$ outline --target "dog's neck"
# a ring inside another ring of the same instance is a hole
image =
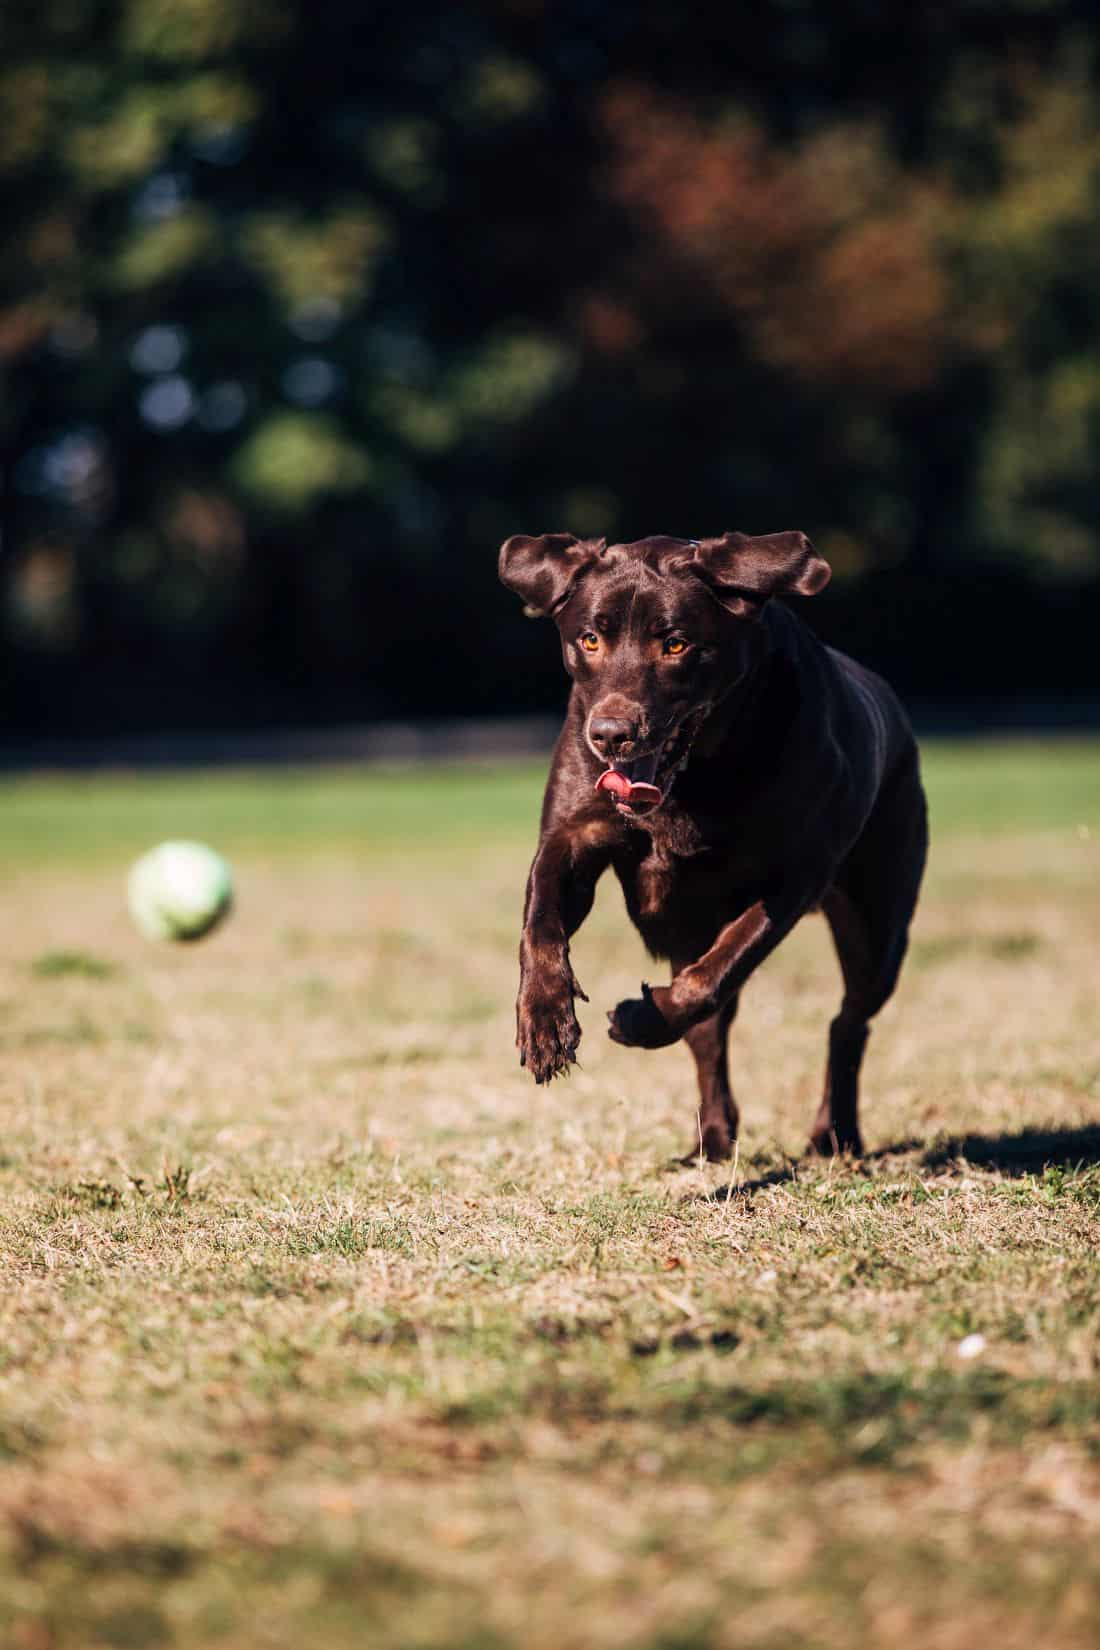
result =
[[[746,670],[721,694],[700,730],[693,744],[691,757],[704,761],[721,753],[725,754],[732,745],[741,746],[752,738],[756,729],[756,718],[767,696],[774,669],[775,647],[770,630],[762,622],[756,654]]]

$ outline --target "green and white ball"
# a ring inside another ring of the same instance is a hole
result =
[[[218,853],[202,843],[187,841],[165,841],[141,857],[131,868],[128,881],[128,907],[137,926],[148,938],[186,941],[198,939],[212,930],[229,913],[233,898],[233,881],[229,865]]]

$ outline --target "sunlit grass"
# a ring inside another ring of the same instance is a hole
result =
[[[1092,1646],[1100,1598],[1095,1528],[1100,1496],[1100,1047],[1095,988],[1100,852],[1096,745],[933,746],[927,758],[936,845],[909,968],[868,1054],[865,1165],[810,1165],[801,1158],[840,986],[823,924],[808,921],[747,991],[732,1049],[745,1130],[736,1164],[669,1169],[695,1126],[686,1052],[624,1052],[603,1038],[603,1010],[655,972],[607,884],[574,950],[584,987],[582,1067],[571,1079],[537,1091],[515,1065],[512,1020],[517,922],[538,804],[540,767],[18,781],[5,786],[0,813],[6,920],[0,944],[0,1643],[26,1650],[121,1646],[560,1650],[901,1646]],[[121,898],[126,863],[160,836],[207,837],[234,859],[240,900],[226,928],[193,948],[142,941]]]

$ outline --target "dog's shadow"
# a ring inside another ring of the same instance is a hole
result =
[[[1058,1130],[1026,1129],[1017,1133],[995,1135],[969,1134],[936,1141],[925,1148],[920,1166],[935,1170],[961,1160],[973,1166],[1011,1176],[1040,1174],[1049,1168],[1074,1169],[1100,1163],[1100,1126],[1084,1126],[1079,1128]]]
[[[1073,1170],[1100,1163],[1100,1125],[1061,1130],[1035,1129],[988,1135],[976,1133],[937,1138],[931,1142],[910,1137],[876,1149],[850,1164],[855,1171],[876,1162],[919,1154],[913,1167],[919,1174],[966,1166],[1011,1177],[1040,1175],[1050,1168]],[[810,1166],[821,1167],[827,1160],[805,1156],[746,1180],[738,1178],[705,1194],[708,1201],[721,1202],[755,1193],[798,1180],[799,1174]]]

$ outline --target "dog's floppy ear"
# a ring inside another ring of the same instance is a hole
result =
[[[580,540],[568,533],[535,535],[514,534],[502,545],[499,558],[499,575],[502,582],[522,599],[528,616],[539,617],[551,614],[568,598],[579,575],[605,548],[606,540]]]
[[[772,596],[788,594],[814,595],[828,583],[832,575],[828,564],[817,554],[807,536],[798,530],[752,537],[736,532],[698,542],[689,568],[706,583],[718,601],[730,612],[742,616],[757,612]]]

